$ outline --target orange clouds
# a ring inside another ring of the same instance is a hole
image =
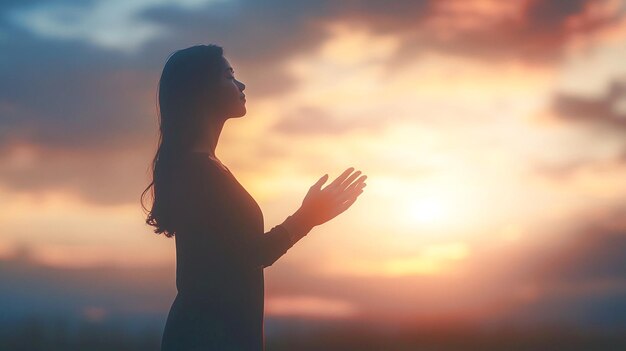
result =
[[[281,316],[311,318],[340,318],[353,317],[357,314],[358,310],[355,305],[348,301],[344,301],[333,299],[329,299],[313,296],[276,296],[268,299],[264,306],[267,314],[273,316]]]

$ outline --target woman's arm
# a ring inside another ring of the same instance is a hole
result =
[[[291,241],[293,245],[309,233],[313,226],[305,221],[303,217],[297,212],[292,215],[288,216],[281,224],[287,231],[290,235]]]
[[[221,171],[209,164],[201,163],[193,163],[190,168],[183,169],[177,181],[177,201],[181,206],[179,214],[186,230],[184,241],[189,254],[206,263],[239,267],[245,269],[255,269],[269,267],[275,262],[312,229],[297,212],[288,217],[284,222],[275,226],[265,233],[250,232],[250,223],[242,223],[248,218],[242,218],[241,210],[234,202],[234,197],[239,194],[231,193],[233,187],[229,184]]]
[[[178,180],[181,187],[181,202],[190,206],[186,215],[188,223],[194,228],[190,246],[195,246],[195,256],[213,255],[212,264],[226,264],[248,269],[256,269],[270,266],[298,241],[309,233],[312,228],[333,218],[347,209],[363,191],[365,175],[355,181],[360,172],[355,173],[348,177],[354,168],[347,170],[324,189],[320,188],[327,178],[327,174],[310,188],[300,208],[283,222],[265,233],[251,233],[241,217],[240,210],[233,201],[234,194],[220,170],[209,164],[202,163],[200,167],[187,172],[183,178]]]

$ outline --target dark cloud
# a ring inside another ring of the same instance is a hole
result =
[[[140,194],[149,182],[149,174],[148,170],[153,151],[148,149],[151,145],[145,145],[140,148],[132,149],[125,146],[110,149],[102,148],[78,147],[73,150],[57,150],[24,144],[16,144],[8,147],[4,146],[0,153],[0,176],[3,183],[10,186],[12,191],[22,192],[57,191],[72,195],[81,198],[85,201],[103,205],[114,205],[128,203],[139,204]],[[21,148],[32,148],[32,151],[21,151]],[[27,156],[28,152],[32,152],[32,156]]]
[[[9,34],[0,44],[3,60],[0,70],[0,183],[18,191],[63,190],[97,203],[137,203],[147,177],[146,172],[150,156],[148,149],[156,144],[155,90],[158,76],[155,64],[150,70],[151,58],[146,60],[127,58],[121,54],[76,41],[44,39],[5,22],[4,28]],[[33,162],[20,161],[19,149],[26,147],[33,152]]]
[[[593,3],[597,3],[600,1],[576,0],[553,0],[549,1],[543,0],[533,0],[525,2],[527,4],[523,7],[525,16],[530,24],[539,30],[552,29],[558,29],[563,26],[564,22],[570,17],[584,12],[586,5]]]
[[[522,320],[528,323],[559,323],[563,325],[600,328],[607,327],[626,327],[626,241],[626,205],[620,205],[606,210],[589,211],[576,220],[583,224],[572,225],[566,236],[560,238],[557,245],[546,245],[540,251],[532,254],[534,263],[524,276],[513,284],[526,284],[530,289],[530,295],[527,300],[511,309],[507,318]]]
[[[282,68],[282,64],[292,53],[315,48],[322,36],[309,31],[305,17],[312,16],[315,9],[324,6],[296,5],[261,7],[255,2],[250,5],[227,3],[192,11],[173,6],[149,8],[139,16],[164,26],[170,30],[169,35],[153,39],[133,56],[76,39],[60,39],[44,38],[19,27],[7,19],[8,4],[0,18],[0,25],[6,33],[4,41],[0,41],[0,49],[5,53],[0,71],[0,108],[2,124],[0,131],[0,144],[5,144],[12,140],[20,140],[47,147],[66,149],[80,147],[115,147],[121,145],[128,147],[149,143],[153,139],[156,119],[156,87],[161,68],[169,54],[175,50],[191,45],[213,42],[223,45],[227,54],[248,86],[247,91],[250,98],[280,93],[292,88],[296,82]]]
[[[620,208],[604,211],[600,211],[592,217],[585,219],[585,223],[581,224],[568,238],[569,242],[561,247],[558,253],[551,257],[541,274],[547,281],[581,282],[615,280],[623,282],[626,289],[626,236],[626,205]]]
[[[591,10],[592,5],[607,4],[605,0],[536,0],[513,2],[481,2],[485,6],[495,8],[514,5],[514,10],[492,11],[479,11],[481,3],[469,1],[464,3],[465,6],[457,6],[462,2],[445,1],[433,2],[428,8],[428,16],[421,15],[419,20],[408,26],[400,25],[395,31],[404,37],[404,44],[396,59],[400,62],[409,61],[423,52],[440,52],[473,58],[489,62],[507,60],[519,61],[536,64],[552,64],[562,56],[564,48],[573,37],[589,34],[616,22],[622,15],[618,12],[599,15]],[[392,21],[383,21],[383,26],[389,26]],[[410,16],[410,11],[398,17]]]
[[[86,320],[89,316],[84,313],[87,308],[96,308],[103,309],[105,321],[122,317],[139,320],[161,327],[167,316],[167,311],[176,293],[174,285],[163,282],[173,282],[175,273],[172,267],[166,266],[131,268],[126,267],[122,268],[107,266],[84,268],[57,268],[44,266],[31,261],[29,246],[24,246],[18,256],[0,260],[0,279],[4,282],[0,288],[0,308],[4,312],[0,318],[0,324],[6,329],[8,323],[17,323],[30,316],[42,317],[46,318],[64,316],[69,320]]]
[[[587,97],[562,93],[558,94],[553,98],[552,105],[552,109],[559,119],[568,121],[589,123],[596,126],[607,127],[613,129],[617,128],[622,129],[626,129],[626,109],[622,106],[626,98],[626,81],[614,81],[604,96],[596,97]]]
[[[283,63],[297,53],[301,54],[314,51],[327,35],[316,25],[324,18],[331,16],[334,6],[332,1],[317,1],[313,2],[272,0],[263,2],[249,1],[222,3],[200,10],[190,11],[170,6],[156,7],[143,11],[141,17],[167,27],[172,33],[169,37],[152,42],[151,47],[168,47],[172,50],[200,43],[214,43],[224,47],[225,55],[246,80],[248,92],[257,97],[280,94],[294,88],[298,82],[284,70]]]
[[[123,143],[132,148],[137,144],[135,140],[140,138],[145,143],[152,134],[154,116],[155,90],[158,77],[154,60],[128,57],[123,54],[73,40],[56,40],[40,37],[9,22],[2,22],[8,34],[0,44],[4,61],[0,69],[0,146],[4,147],[15,139],[49,148],[67,149],[74,148],[118,147]]]
[[[555,94],[550,102],[548,118],[565,123],[573,123],[588,127],[592,133],[597,133],[598,137],[626,131],[626,80],[613,80],[605,92],[599,96],[587,96],[560,92]],[[559,180],[572,175],[583,168],[595,168],[599,170],[613,167],[617,164],[626,162],[626,143],[623,143],[623,151],[617,154],[614,159],[607,161],[598,159],[592,156],[582,156],[559,163],[545,162],[537,164],[535,168],[538,173],[554,177]]]

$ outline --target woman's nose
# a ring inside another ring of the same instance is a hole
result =
[[[246,88],[245,84],[241,83],[243,82],[237,81],[239,87],[241,91],[245,90],[245,86]]]

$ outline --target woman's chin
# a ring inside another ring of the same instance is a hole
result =
[[[246,115],[247,111],[247,110],[244,105],[244,107],[241,108],[236,115],[236,117],[242,117]]]

